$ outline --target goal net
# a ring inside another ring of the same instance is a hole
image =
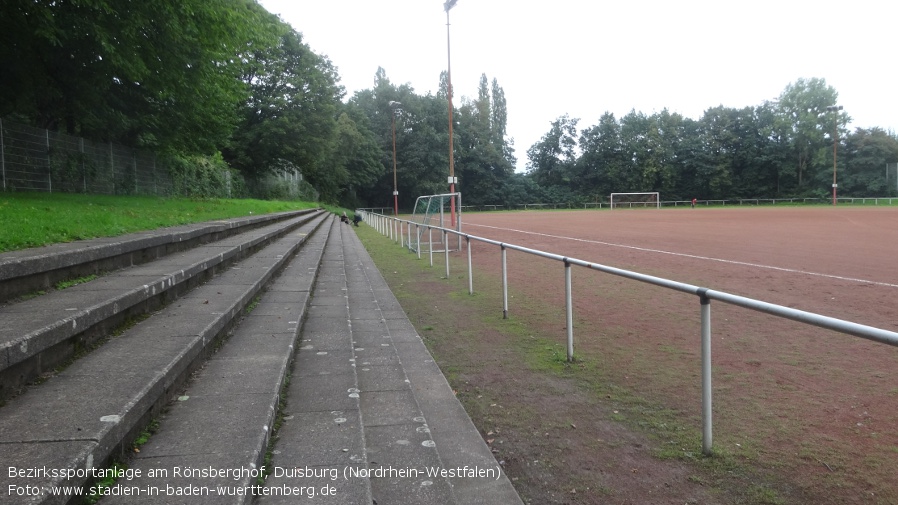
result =
[[[454,193],[420,196],[416,200],[411,220],[422,225],[453,229],[461,232],[461,193]],[[420,243],[422,251],[444,252],[446,247],[443,241],[443,233],[434,229],[431,234],[426,227],[420,225],[417,229],[417,235],[410,245],[415,250]],[[448,240],[450,251],[458,249],[453,246],[456,242],[460,243],[460,237],[451,235]],[[452,216],[453,202],[455,213],[455,224],[452,223]],[[431,244],[431,235],[433,240]]]
[[[633,193],[611,193],[610,198],[610,206],[612,209],[619,208],[660,208],[660,194],[657,192],[635,192]]]

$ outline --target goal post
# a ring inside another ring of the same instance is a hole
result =
[[[610,198],[610,209],[621,208],[660,208],[660,192],[628,192],[626,193],[611,193]]]
[[[411,219],[418,224],[453,229],[461,233],[462,214],[461,209],[461,192],[419,196],[416,200]],[[444,244],[442,233],[429,233],[426,227],[418,227],[418,233],[417,240],[410,245],[413,249],[419,242],[423,253],[430,250],[443,252],[447,246],[450,251],[461,249],[461,236],[454,240],[450,237],[449,244]],[[454,227],[450,221],[452,202],[455,202],[456,220]],[[433,243],[429,243],[432,235]],[[454,242],[458,245],[453,249]]]

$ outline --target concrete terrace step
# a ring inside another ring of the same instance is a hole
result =
[[[120,459],[130,453],[128,446],[143,428],[179,390],[189,374],[210,354],[272,277],[281,270],[322,223],[334,221],[331,216],[320,216],[274,241],[268,246],[180,298],[72,364],[61,372],[10,401],[0,409],[0,459],[6,467],[74,470],[100,468],[111,458]],[[39,474],[33,478],[12,477],[5,470],[0,476],[0,496],[5,496],[9,485],[30,485],[44,490],[39,496],[17,497],[12,503],[68,503],[71,496],[53,496],[47,492],[53,486],[65,485],[82,486],[88,480],[82,475]]]
[[[280,504],[297,502],[297,492],[315,493],[314,503],[365,504],[522,504],[521,500],[457,399],[411,323],[351,228],[341,227],[339,235],[332,235],[301,334],[302,338],[289,387],[284,421],[278,433],[271,464],[275,471],[267,480],[259,504]],[[473,478],[469,471],[486,473]],[[283,495],[290,488],[292,496]]]
[[[281,390],[287,375],[298,333],[297,329],[304,317],[323,253],[330,255],[333,251],[325,252],[325,242],[343,226],[334,219],[328,227],[315,235],[304,246],[302,255],[296,257],[271,284],[251,313],[234,330],[224,346],[191,379],[179,401],[173,402],[160,419],[160,428],[132,459],[128,467],[143,476],[121,484],[145,490],[161,484],[181,489],[191,486],[209,490],[223,488],[235,491],[256,485],[257,479],[253,474],[261,469],[278,408]],[[193,478],[175,474],[174,468],[210,468],[222,469],[247,469],[239,477]],[[191,504],[247,503],[253,498],[251,493],[229,496],[211,492],[188,498]],[[142,494],[138,496],[114,497],[102,503],[180,503],[185,497]],[[149,477],[149,472],[164,469],[169,475],[164,479]]]
[[[119,270],[89,282],[17,303],[0,306],[0,317],[5,323],[0,329],[0,400],[7,398],[24,385],[54,368],[128,318],[150,311],[175,298],[212,276],[215,272],[252,253],[271,241],[297,227],[314,219],[322,213],[305,213],[252,229],[238,227],[241,233],[148,263]],[[198,226],[197,230],[216,230],[225,225]],[[160,235],[169,239],[182,237],[185,233]],[[130,248],[145,239],[136,239],[128,243]]]
[[[262,226],[314,212],[314,209],[284,212],[171,227],[125,235],[49,245],[44,247],[9,252],[0,254],[0,303],[19,296],[50,288],[60,281],[108,271],[154,260],[171,253],[186,250],[201,244],[215,241]]]

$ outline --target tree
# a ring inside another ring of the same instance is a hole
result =
[[[844,147],[840,146],[838,151],[840,192],[846,195],[865,196],[898,195],[898,183],[895,172],[885,176],[885,164],[898,162],[898,137],[892,135],[880,128],[865,129],[859,128],[853,133],[844,137]],[[828,163],[831,168],[832,152],[828,151],[829,156]]]
[[[274,170],[285,162],[299,168],[308,181],[319,190],[326,201],[335,201],[340,181],[344,179],[339,173],[326,169],[335,167],[327,158],[333,151],[337,126],[337,108],[344,91],[337,83],[338,77],[330,61],[314,53],[302,40],[300,34],[283,24],[279,43],[256,51],[246,66],[242,79],[251,90],[250,97],[241,109],[241,121],[224,153],[229,163],[251,178],[257,178]]]
[[[576,160],[577,134],[576,127],[579,119],[570,117],[566,114],[551,122],[551,129],[536,143],[527,151],[528,160],[527,169],[541,187],[557,186],[570,187],[571,183],[576,183],[573,171]]]
[[[237,120],[235,106],[246,97],[246,88],[237,78],[243,64],[242,54],[247,48],[265,45],[273,39],[271,16],[252,0],[160,0],[156,2],[113,2],[106,0],[66,0],[50,2],[22,0],[11,0],[0,19],[0,62],[4,71],[0,79],[0,115],[15,114],[40,127],[64,130],[100,140],[196,153],[211,153],[229,135]]]
[[[457,151],[456,168],[465,196],[465,201],[475,205],[501,202],[503,197],[502,187],[514,171],[512,150],[505,139],[506,119],[504,92],[494,78],[491,89],[484,73],[480,80],[477,100],[473,101],[463,99],[462,107],[457,111],[456,118],[458,126],[455,141]]]
[[[838,93],[821,78],[802,79],[788,85],[779,97],[779,111],[784,117],[790,127],[788,140],[792,148],[795,162],[799,190],[803,189],[807,171],[813,172],[822,163],[824,154],[822,150],[826,145],[827,131],[832,131],[832,116],[826,113],[826,107],[836,104]],[[849,118],[844,114],[838,114],[837,122],[844,127]]]
[[[581,154],[577,163],[577,171],[582,183],[582,194],[597,201],[620,187],[620,180],[623,164],[620,126],[612,113],[606,111],[601,117],[598,124],[582,131],[578,142]]]
[[[392,176],[392,126],[391,119],[393,112],[390,102],[401,102],[401,111],[396,120],[396,151],[399,206],[410,210],[417,196],[446,192],[446,177],[448,173],[448,112],[445,100],[432,95],[420,96],[408,85],[397,86],[390,81],[384,69],[378,67],[374,88],[357,92],[350,101],[365,115],[382,154],[381,163],[384,168],[384,173],[373,186],[361,193],[366,201],[373,206],[392,206],[393,181]]]

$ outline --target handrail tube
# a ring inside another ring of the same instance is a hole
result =
[[[835,331],[893,346],[898,346],[898,333],[867,325],[860,324],[815,313],[774,304],[719,291],[707,290],[705,295],[709,298],[745,308]]]

